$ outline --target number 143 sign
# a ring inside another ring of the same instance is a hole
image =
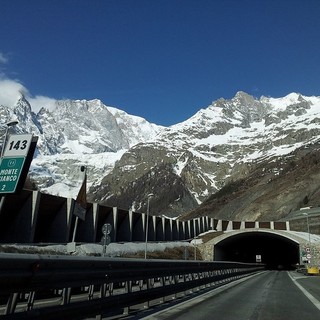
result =
[[[20,134],[16,135],[13,135],[9,136],[8,142],[6,144],[5,150],[3,156],[4,157],[26,157],[32,140],[32,134],[24,134],[18,135]]]
[[[0,194],[14,193],[19,185],[20,181],[24,176],[22,175],[24,164],[28,154],[33,138],[32,134],[23,134],[19,135],[12,135],[8,138],[0,165]]]

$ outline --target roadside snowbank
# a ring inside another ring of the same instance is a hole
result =
[[[30,253],[39,254],[48,254],[65,255],[69,254],[68,252],[67,245],[33,245],[12,244],[0,245],[0,251],[5,252]],[[119,257],[125,254],[130,254],[135,253],[141,251],[145,252],[145,243],[141,242],[137,243],[133,242],[126,242],[124,243],[111,243],[106,246],[106,256],[113,257]],[[90,255],[101,255],[103,252],[103,244],[76,244],[76,251],[72,254],[75,255],[83,256]],[[163,251],[168,248],[183,247],[193,246],[188,242],[161,242],[157,243],[148,243],[147,247],[147,251],[150,252]]]

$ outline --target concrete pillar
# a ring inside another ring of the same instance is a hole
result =
[[[179,221],[179,239],[181,240],[185,240],[187,239],[186,234],[186,225],[185,221]]]
[[[203,221],[203,217],[199,217],[198,220],[199,229],[198,230],[199,234],[203,233],[204,231]]]
[[[38,191],[33,191],[32,194],[32,200],[31,225],[30,239],[30,243],[32,243],[34,242],[34,238],[36,227],[37,219],[38,215],[38,211],[41,197],[41,193]]]
[[[199,233],[199,218],[195,218],[197,219],[193,219],[194,223],[194,235],[195,237],[199,235],[200,231]]]
[[[72,218],[73,214],[74,200],[71,198],[67,198],[67,209],[66,207],[67,213],[66,217],[67,219],[67,243],[71,238],[73,233],[72,226]]]
[[[146,230],[147,220],[148,218],[148,241],[154,241],[155,239],[155,216],[151,216],[149,213],[149,217],[146,213],[145,215],[145,225],[144,229]]]
[[[113,239],[110,240],[113,242],[117,242],[118,225],[118,209],[117,207],[113,207],[113,226],[112,226],[114,231],[114,235]]]
[[[93,242],[96,242],[98,230],[98,219],[99,211],[99,207],[97,203],[93,203],[92,207],[93,223]]]
[[[196,219],[192,219],[192,230],[193,238],[197,236],[197,228],[196,224],[197,226],[197,221]]]
[[[163,241],[166,241],[167,239],[167,229],[170,227],[167,227],[167,219],[165,217],[161,217],[162,221],[163,233]]]
[[[207,218],[209,219],[208,224],[209,222],[209,228],[210,230],[214,230],[215,229],[214,224],[214,219],[212,218]]]
[[[232,221],[228,221],[227,227],[226,230],[228,231],[232,231],[233,229],[233,222]]]
[[[0,201],[0,218],[3,210],[3,209],[6,197],[5,196],[1,196]]]
[[[188,221],[186,221],[184,222],[185,226],[185,239],[189,239],[191,238],[190,231],[190,222]]]
[[[131,240],[129,241],[132,241],[133,237],[133,214],[132,209],[129,209],[128,215],[129,221],[129,226],[130,238]]]
[[[152,226],[150,234],[150,240],[152,241],[156,241],[157,237],[156,236],[157,232],[156,223],[156,216],[151,216],[151,224]]]
[[[203,230],[202,228],[202,233],[206,232],[208,230],[207,227],[206,218],[204,215],[202,218],[202,226]]]
[[[211,229],[210,228],[209,218],[210,217],[206,216],[204,218],[204,230],[205,232]]]
[[[146,233],[146,214],[145,213],[141,213],[143,226],[143,232],[145,236]]]
[[[289,231],[290,231],[290,222],[288,221],[286,221],[286,230]]]
[[[271,221],[270,224],[270,229],[274,230],[274,221]]]
[[[170,219],[172,224],[172,240],[177,241],[175,240],[180,240],[179,235],[179,225],[178,220],[176,220]]]
[[[168,226],[169,224],[169,238],[167,238],[171,241],[172,241],[174,237],[173,236],[173,220],[171,219],[167,219],[169,223]]]
[[[217,223],[217,225],[216,230],[219,231],[223,231],[222,228],[222,220],[219,219]]]

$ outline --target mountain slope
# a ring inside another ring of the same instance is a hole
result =
[[[188,120],[169,127],[164,127],[149,123],[144,119],[130,115],[118,109],[105,106],[100,100],[70,100],[58,101],[54,110],[41,109],[38,114],[33,113],[29,104],[23,97],[14,106],[2,108],[0,113],[8,119],[14,115],[20,122],[16,132],[32,132],[39,136],[38,154],[32,163],[30,175],[31,182],[44,192],[75,197],[81,182],[80,165],[86,165],[88,169],[88,199],[103,204],[138,211],[146,211],[146,194],[154,193],[151,207],[154,214],[173,216],[184,215],[189,212],[193,215],[205,214],[227,219],[266,219],[287,214],[301,203],[301,196],[289,189],[286,181],[300,190],[284,172],[290,172],[293,161],[299,168],[305,159],[307,149],[311,157],[317,157],[319,135],[320,97],[308,97],[294,93],[282,98],[262,97],[258,99],[240,91],[231,100],[219,99],[206,108],[200,110]],[[317,166],[310,166],[310,172],[305,174],[304,179],[314,181],[313,186],[302,198],[312,199],[312,194],[317,194],[316,177]],[[274,189],[282,195],[288,193],[296,194],[295,198],[274,195]],[[299,169],[294,173],[299,181]]]
[[[245,220],[257,220],[264,221],[277,220],[286,217],[290,212],[306,206],[315,207],[320,207],[320,142],[297,149],[285,157],[276,157],[267,162],[260,163],[252,168],[245,178],[229,183],[205,201],[196,209],[184,215],[184,219],[188,219],[206,215],[221,219],[238,221]]]
[[[318,97],[304,97],[298,94],[292,94],[280,99],[262,97],[259,101],[240,91],[232,100],[219,99],[206,109],[200,111],[191,118],[184,122],[165,129],[148,145],[140,144],[130,149],[109,176],[117,177],[116,181],[110,182],[107,177],[102,183],[112,185],[110,191],[99,193],[99,186],[95,187],[96,194],[92,200],[102,199],[102,203],[114,203],[115,195],[111,190],[117,190],[126,185],[124,194],[133,194],[137,177],[143,172],[150,172],[157,177],[164,174],[156,169],[158,164],[164,162],[170,165],[170,173],[174,172],[182,181],[184,186],[194,197],[197,202],[190,202],[183,192],[173,200],[169,198],[163,205],[158,207],[159,214],[172,214],[179,215],[187,211],[197,208],[199,204],[224,186],[234,181],[245,180],[258,167],[263,172],[264,168],[276,161],[277,165],[272,169],[277,175],[291,156],[290,153],[306,145],[317,142],[319,135],[318,127],[320,106]],[[219,215],[230,218],[242,218],[246,215],[252,219],[258,219],[266,215],[256,208],[254,213],[244,210],[244,214],[232,211],[227,208]],[[137,205],[132,208],[138,210],[143,209],[145,202],[138,202],[134,196],[132,201]],[[161,185],[157,188],[149,186],[149,191],[162,196]],[[206,214],[212,216],[216,210],[207,210]],[[166,194],[176,189],[172,187]],[[268,215],[275,215],[268,210]],[[261,194],[262,200],[264,192],[262,189]],[[280,210],[276,215],[284,213]],[[101,196],[105,192],[105,199]],[[249,206],[244,204],[244,209]],[[144,194],[149,193],[145,189]],[[293,208],[289,207],[288,212]],[[285,214],[286,206],[283,210]]]

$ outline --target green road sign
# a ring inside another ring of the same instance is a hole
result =
[[[14,158],[10,157],[12,158],[3,158],[1,162],[0,169],[0,194],[3,193],[11,193],[15,192],[23,166],[25,159],[25,157],[18,157]]]

